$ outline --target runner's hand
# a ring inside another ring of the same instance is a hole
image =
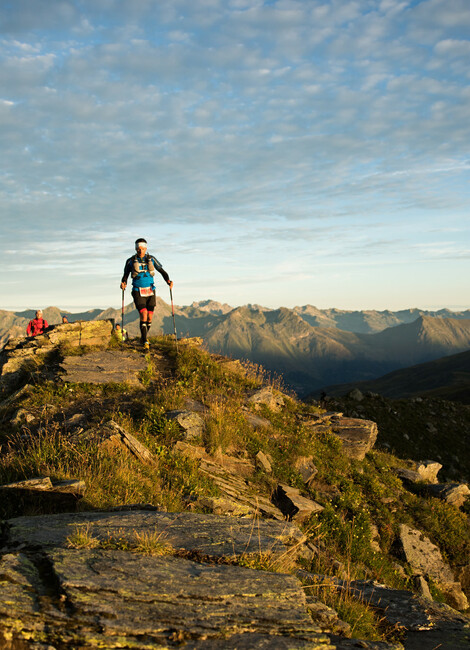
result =
[[[173,287],[173,281],[168,281],[168,283],[167,283],[171,290]]]
[[[121,282],[120,287],[123,290],[125,290],[127,285],[127,283],[125,282]]]

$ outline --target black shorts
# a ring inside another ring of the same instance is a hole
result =
[[[138,290],[132,292],[135,306],[139,313],[143,309],[153,312],[155,308],[156,304],[156,299],[155,292],[150,296],[141,296]]]

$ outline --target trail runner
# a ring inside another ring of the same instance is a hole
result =
[[[135,306],[140,315],[140,320],[141,342],[146,350],[149,348],[147,337],[151,324],[156,303],[154,276],[157,270],[171,289],[174,285],[158,260],[147,252],[147,243],[145,239],[140,238],[135,241],[136,254],[131,257],[126,261],[120,287],[123,291],[126,289],[128,276],[131,274],[132,280],[132,294]]]

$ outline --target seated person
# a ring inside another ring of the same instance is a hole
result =
[[[116,324],[115,327],[115,332],[116,336],[119,341],[127,341],[128,339],[128,334],[126,329],[121,329],[121,328],[120,324]]]
[[[43,333],[49,326],[47,321],[43,319],[43,314],[41,310],[37,310],[35,314],[35,318],[30,321],[27,327],[26,333],[28,337],[33,337]]]

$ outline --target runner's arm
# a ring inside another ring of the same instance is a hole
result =
[[[168,274],[163,268],[159,261],[153,256],[151,256],[151,258],[154,264],[156,270],[160,273],[167,284],[170,284],[170,279]]]
[[[129,258],[126,262],[125,265],[122,278],[121,281],[121,289],[125,289],[127,284],[127,280],[129,275],[131,271],[131,259],[133,258]]]

